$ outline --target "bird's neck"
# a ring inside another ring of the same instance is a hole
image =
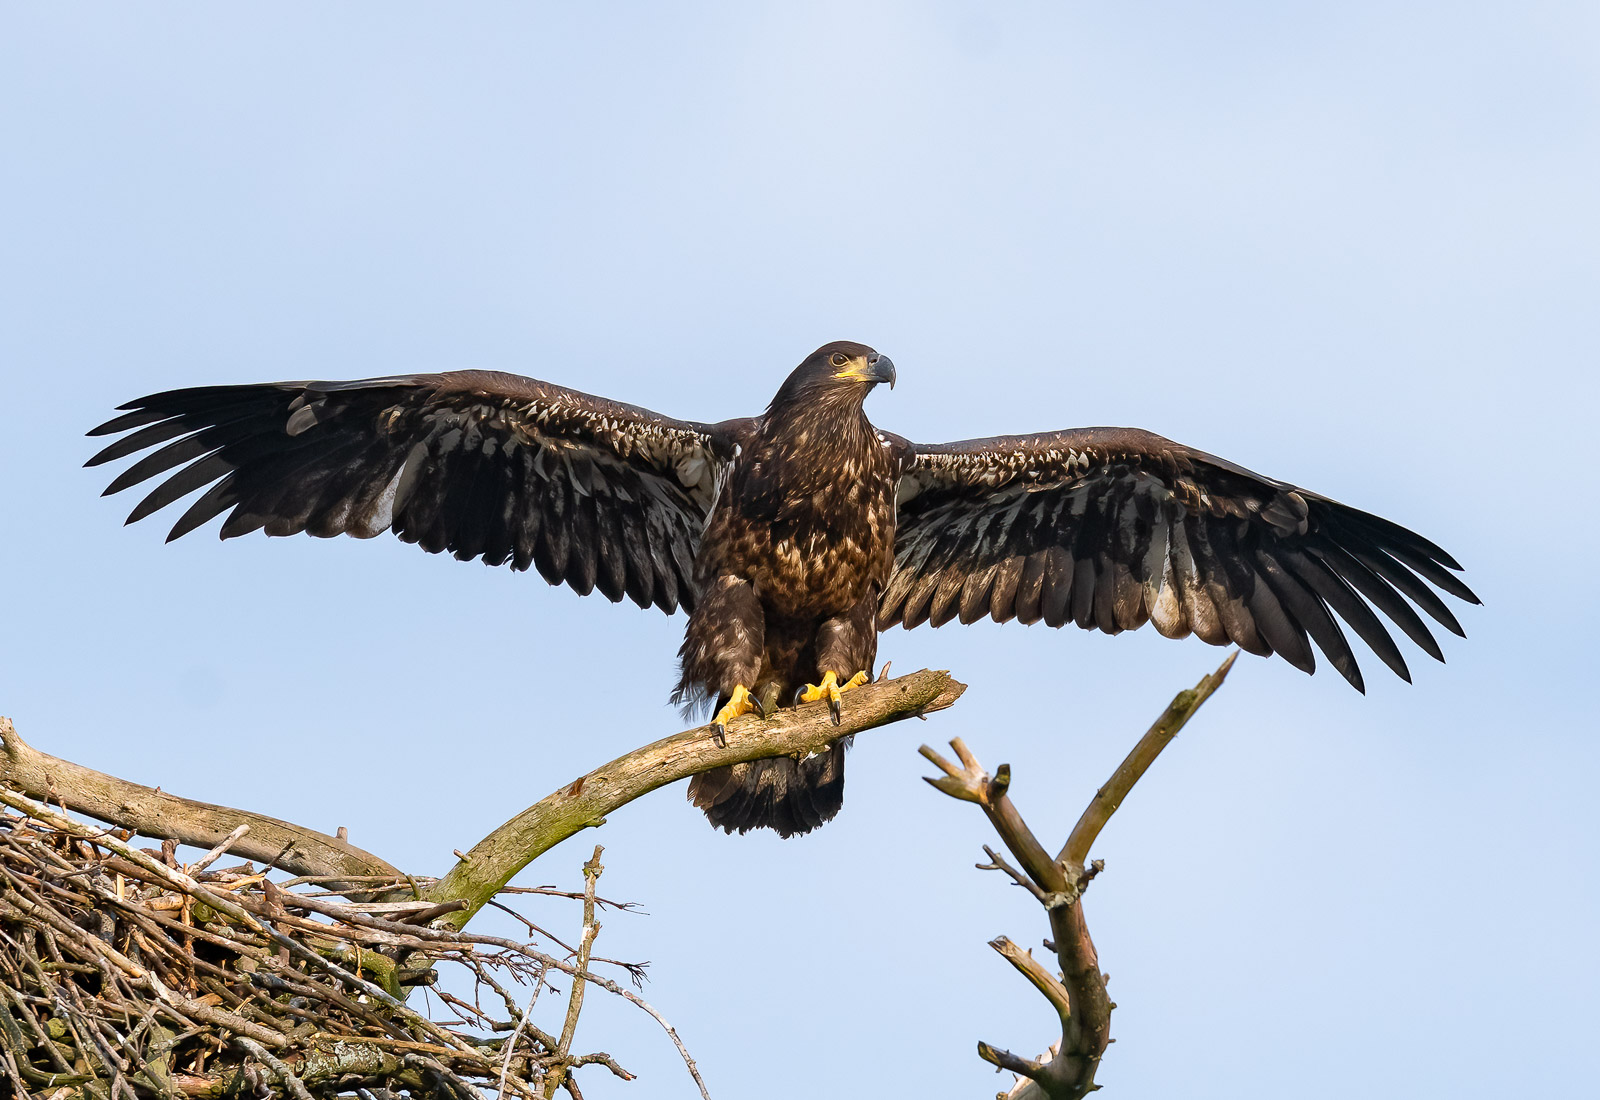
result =
[[[858,449],[875,441],[875,431],[859,400],[840,401],[824,398],[811,402],[797,402],[792,405],[771,409],[765,418],[763,435],[766,442],[783,448],[793,455],[809,457],[834,452]]]

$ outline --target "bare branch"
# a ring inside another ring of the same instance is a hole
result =
[[[251,826],[247,823],[240,825],[199,860],[187,869],[189,874],[197,874],[207,868],[223,855],[246,834],[250,831]]]
[[[918,752],[946,772],[945,777],[925,779],[929,784],[959,800],[976,803],[982,808],[1006,845],[1021,863],[1024,871],[1043,895],[1059,895],[1070,889],[1066,873],[1051,858],[1024,821],[1009,798],[1010,766],[1002,763],[992,778],[960,738],[951,741],[951,748],[962,762],[959,768],[924,744]]]
[[[143,836],[208,848],[227,842],[240,824],[249,824],[249,834],[234,838],[229,849],[240,856],[282,868],[294,874],[404,877],[385,861],[337,838],[274,818],[224,806],[186,799],[109,775],[40,752],[23,742],[9,719],[0,717],[0,782],[40,801],[58,804]]]
[[[1008,1050],[996,1047],[981,1040],[978,1044],[978,1053],[980,1058],[998,1067],[1029,1078],[1042,1074],[1045,1063],[1021,1057]]]
[[[566,1059],[570,1051],[581,1011],[593,942],[600,928],[595,919],[595,897],[598,879],[603,871],[600,861],[604,847],[596,845],[592,857],[583,867],[585,881],[583,922],[576,959],[576,973],[570,992],[568,1009],[556,1052],[559,1059]],[[553,1097],[557,1088],[566,1082],[568,1066],[559,1060],[545,1081],[544,1094],[546,1098]]]
[[[280,1081],[297,1100],[313,1100],[302,1081],[287,1065],[259,1044],[248,1038],[238,1035],[233,1042],[275,1073]]]
[[[1009,863],[990,846],[986,845],[982,848],[991,861],[986,864],[975,864],[977,870],[1001,870],[1018,885],[1026,889],[1042,904],[1049,905],[1048,895],[1029,877]]]
[[[571,782],[495,830],[466,853],[445,877],[425,890],[424,897],[434,901],[463,900],[468,906],[445,919],[449,926],[459,929],[528,863],[578,831],[603,824],[606,815],[659,787],[725,765],[772,757],[809,755],[826,749],[839,739],[951,706],[966,688],[946,672],[925,670],[896,679],[862,686],[851,692],[839,725],[834,725],[828,708],[822,701],[783,711],[771,720],[750,716],[734,721],[721,743],[705,725],[639,748]]]
[[[1134,786],[1164,749],[1202,705],[1224,682],[1238,655],[1238,650],[1228,656],[1217,670],[1203,678],[1193,689],[1180,692],[1132,750],[1105,785],[1099,789],[1072,831],[1058,858],[1070,867],[1082,867],[1097,836]]]
[[[1064,1028],[1069,1025],[1072,1013],[1069,993],[1060,980],[1033,957],[1031,953],[1021,948],[1006,937],[1002,936],[988,942],[990,946],[1022,973],[1050,1002],[1056,1010]]]
[[[1109,1025],[1114,1003],[1110,1001],[1096,951],[1083,914],[1081,892],[1104,868],[1100,860],[1085,867],[1084,860],[1100,831],[1153,761],[1226,677],[1236,653],[1191,690],[1180,693],[1090,803],[1071,834],[1058,860],[1051,860],[1009,798],[1010,770],[1002,764],[992,778],[960,739],[951,742],[959,766],[924,745],[920,752],[945,774],[927,781],[950,797],[979,805],[1022,868],[1013,867],[987,845],[984,850],[990,861],[977,867],[1000,870],[1031,891],[1047,912],[1052,934],[1045,946],[1054,951],[1061,968],[1059,977],[1004,936],[989,943],[1050,1001],[1060,1021],[1063,1036],[1046,1057],[1033,1061],[987,1043],[978,1043],[979,1057],[1027,1079],[1006,1095],[1011,1100],[1079,1100],[1099,1087],[1093,1082],[1102,1055],[1110,1042]]]

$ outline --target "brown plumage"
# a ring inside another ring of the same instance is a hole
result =
[[[111,483],[108,494],[180,467],[133,509],[129,523],[205,487],[171,531],[173,539],[224,513],[223,539],[246,533],[373,536],[387,529],[429,551],[539,571],[549,582],[689,614],[676,701],[717,707],[719,720],[792,699],[798,690],[840,706],[839,690],[873,669],[880,629],[988,617],[1115,632],[1151,623],[1166,637],[1191,635],[1314,670],[1316,646],[1358,690],[1364,686],[1341,619],[1402,679],[1411,675],[1378,610],[1432,657],[1444,659],[1418,609],[1457,635],[1463,631],[1435,589],[1476,604],[1455,560],[1428,540],[1379,518],[1137,429],[1094,428],[926,446],[875,429],[862,411],[866,394],[895,375],[889,359],[860,344],[840,342],[820,347],[789,376],[763,416],[711,424],[683,421],[531,379],[480,370],[365,380],[208,387],[165,392],[133,402],[91,435],[128,433],[89,460],[91,466],[156,447]],[[830,820],[842,801],[844,744],[798,764],[787,757],[721,769],[695,778],[689,792],[713,823],[731,831],[767,826],[788,837]]]
[[[838,343],[822,347],[791,374],[766,411],[740,438],[740,451],[704,537],[694,579],[707,600],[703,612],[691,616],[680,653],[681,679],[674,700],[692,703],[713,697],[724,708],[741,685],[772,701],[789,699],[798,689],[831,673],[840,684],[873,668],[877,649],[877,605],[894,563],[895,485],[904,455],[868,422],[861,403],[876,383],[895,379],[892,362],[860,344]],[[714,824],[730,831],[769,826],[785,836],[806,832],[833,817],[842,803],[844,742],[803,763],[779,758],[721,768],[692,779],[689,795]]]

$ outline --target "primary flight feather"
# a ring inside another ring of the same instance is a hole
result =
[[[133,509],[130,523],[204,488],[170,531],[174,539],[225,513],[221,538],[250,533],[374,536],[388,530],[424,549],[540,573],[548,582],[689,615],[675,701],[715,705],[717,725],[795,699],[827,699],[837,712],[842,694],[871,676],[880,629],[991,618],[1117,632],[1151,623],[1160,634],[1234,645],[1314,671],[1316,647],[1358,691],[1364,684],[1341,620],[1399,677],[1411,675],[1379,612],[1434,659],[1444,658],[1420,611],[1456,635],[1463,630],[1436,590],[1476,604],[1452,557],[1423,537],[1380,518],[1138,429],[1092,428],[921,446],[872,426],[862,404],[875,385],[896,380],[893,362],[862,344],[839,341],[817,349],[790,374],[763,415],[711,424],[679,420],[529,378],[489,371],[180,389],[135,400],[90,435],[123,435],[88,461],[90,466],[148,451],[109,485],[108,495],[174,470]],[[717,769],[691,781],[690,796],[717,827],[805,833],[833,817],[842,802],[844,743],[800,763],[785,757]]]

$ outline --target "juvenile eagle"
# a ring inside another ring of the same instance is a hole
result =
[[[841,694],[870,677],[882,628],[990,618],[1116,632],[1152,623],[1163,636],[1226,644],[1314,671],[1313,642],[1358,691],[1364,682],[1336,614],[1402,679],[1410,672],[1374,607],[1436,660],[1443,654],[1413,605],[1459,636],[1462,628],[1433,588],[1476,604],[1455,560],[1431,542],[1388,521],[1138,429],[1091,428],[927,446],[875,429],[862,409],[869,391],[896,378],[892,360],[859,343],[823,345],[791,372],[762,416],[712,424],[684,421],[532,379],[489,371],[181,389],[138,399],[90,435],[127,433],[89,460],[90,467],[158,446],[109,484],[110,495],[179,466],[132,510],[130,523],[208,485],[172,528],[169,541],[226,512],[221,538],[249,533],[375,536],[387,529],[430,552],[538,571],[548,582],[689,615],[675,700],[716,706],[716,724],[793,699],[828,699],[837,716]],[[842,803],[844,743],[799,764],[788,757],[726,767],[695,778],[689,795],[716,827],[804,834],[832,818]]]

